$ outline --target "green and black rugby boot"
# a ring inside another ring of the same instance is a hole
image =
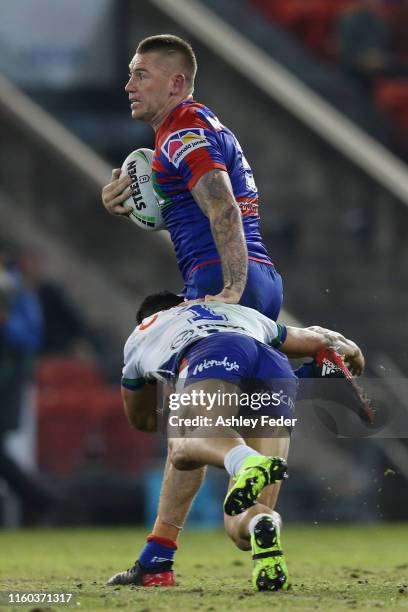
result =
[[[254,566],[252,574],[252,582],[253,586],[256,591],[270,591],[287,590],[290,586],[288,572],[280,541],[280,530],[276,521],[271,518],[264,516],[255,525],[254,532],[251,536],[251,541],[252,557],[254,561]]]
[[[234,516],[242,513],[255,504],[260,493],[267,486],[288,477],[287,470],[287,464],[285,460],[279,457],[270,457],[259,455],[251,455],[245,459],[242,466],[234,478],[235,483],[227,494],[224,503],[224,510],[227,515]]]

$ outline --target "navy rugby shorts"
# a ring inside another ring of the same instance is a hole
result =
[[[280,352],[248,336],[238,333],[218,332],[198,341],[186,348],[178,362],[178,380],[184,382],[184,387],[206,379],[219,379],[227,381],[240,387],[241,391],[249,395],[265,393],[271,397],[269,402],[265,395],[265,401],[261,403],[258,396],[258,403],[251,402],[251,406],[240,411],[245,414],[250,414],[254,411],[274,417],[282,416],[292,418],[294,412],[297,387],[298,381],[286,356]]]
[[[248,267],[248,275],[246,287],[239,303],[244,306],[252,308],[276,321],[278,317],[283,301],[283,287],[282,278],[273,265],[265,263],[249,260]],[[222,290],[224,285],[223,280],[222,267],[220,263],[213,263],[199,267],[191,273],[185,285],[183,296],[187,299],[195,299],[203,297],[207,294],[217,294]]]

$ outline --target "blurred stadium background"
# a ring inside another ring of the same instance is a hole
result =
[[[0,125],[1,129],[0,204],[1,445],[0,462],[0,522],[3,526],[73,524],[150,524],[154,515],[165,448],[160,439],[129,430],[122,412],[119,388],[122,345],[132,327],[137,304],[146,293],[164,288],[179,290],[181,283],[167,235],[142,232],[126,221],[111,218],[104,210],[99,195],[110,174],[134,148],[154,146],[150,127],[131,121],[125,89],[128,63],[140,38],[167,31],[189,39],[200,64],[195,98],[209,106],[237,135],[254,170],[261,197],[262,230],[265,242],[285,281],[285,319],[292,317],[305,324],[319,323],[342,331],[362,345],[367,357],[367,378],[375,379],[376,399],[390,410],[386,429],[360,433],[354,438],[339,438],[316,425],[295,431],[290,459],[291,478],[285,486],[278,506],[287,522],[374,522],[406,520],[408,504],[407,384],[408,176],[408,3],[403,0],[169,0],[21,0],[3,7],[0,23]],[[192,512],[190,526],[219,526],[224,477],[213,470]],[[7,330],[14,315],[20,322],[21,341],[8,342]],[[40,344],[38,317],[39,308],[44,315],[44,338]]]

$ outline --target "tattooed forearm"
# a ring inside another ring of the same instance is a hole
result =
[[[220,210],[215,214],[209,217],[213,236],[223,266],[224,282],[225,288],[234,289],[238,291],[242,294],[246,283],[247,273],[247,264],[248,258],[246,245],[243,233],[241,215],[238,207],[235,203]]]
[[[213,238],[222,263],[224,279],[224,287],[242,295],[246,283],[248,262],[248,256],[241,215],[238,205],[236,204],[229,178],[226,172],[218,170],[213,170],[203,175],[192,190],[192,194],[200,208],[209,219]]]

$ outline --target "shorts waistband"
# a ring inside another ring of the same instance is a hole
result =
[[[214,259],[212,260],[208,260],[200,263],[195,266],[189,271],[188,276],[189,277],[198,269],[199,269],[208,265],[212,265],[221,263],[221,259]],[[248,256],[248,260],[253,261],[267,265],[273,266],[274,264],[272,261],[259,258],[252,256]]]

